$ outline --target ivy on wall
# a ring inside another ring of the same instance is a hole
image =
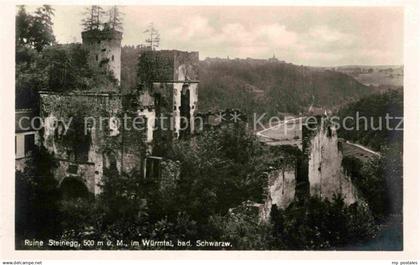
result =
[[[140,82],[145,84],[150,85],[152,81],[165,80],[173,80],[174,68],[173,54],[169,52],[146,51],[140,54],[138,65],[138,78]]]
[[[124,154],[124,160],[134,159],[138,165],[145,156],[147,148],[146,140],[147,126],[147,120],[145,119],[141,129],[132,127],[133,118],[137,117],[137,111],[127,111],[123,104],[123,98],[119,95],[108,94],[108,96],[98,95],[72,94],[43,94],[41,97],[42,106],[41,115],[45,117],[51,116],[68,124],[71,118],[71,124],[64,135],[62,130],[55,129],[53,137],[47,137],[45,140],[46,145],[51,147],[54,146],[58,156],[65,158],[82,162],[89,162],[88,152],[93,148],[96,154],[103,154],[109,152],[115,153],[116,159],[121,160],[121,167],[124,163],[121,155]],[[116,129],[119,132],[111,135],[110,118],[116,118],[119,122]],[[129,160],[126,164],[133,164]],[[122,124],[126,119],[126,125]]]
[[[117,144],[113,138],[109,136],[109,129],[108,119],[104,119],[104,123],[100,124],[100,118],[122,117],[121,99],[117,97],[89,96],[48,94],[41,96],[41,115],[44,117],[51,116],[55,117],[58,121],[63,122],[70,125],[66,132],[55,130],[54,139],[58,145],[58,151],[70,150],[74,151],[76,160],[78,160],[77,154],[87,153],[94,140],[99,146],[99,152],[110,148],[114,148]],[[92,134],[93,124],[95,128],[95,135]],[[81,158],[87,161],[87,155]],[[51,142],[46,143],[51,145]]]

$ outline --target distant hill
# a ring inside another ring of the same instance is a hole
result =
[[[271,115],[281,112],[295,113],[304,112],[312,104],[332,108],[352,101],[373,92],[368,86],[363,85],[350,76],[343,73],[309,67],[295,65],[276,60],[246,59],[222,59],[214,58],[200,61],[199,111],[204,111],[231,108],[238,108],[249,114],[254,112],[261,113],[265,112]],[[137,61],[141,47],[125,46],[122,50],[122,62],[121,85],[125,91],[136,87]]]
[[[359,122],[359,130],[354,129],[350,130],[346,130],[342,127],[338,132],[340,137],[368,146],[376,151],[380,151],[392,144],[399,144],[402,149],[403,137],[403,123],[400,124],[401,119],[404,115],[403,106],[403,90],[391,90],[383,93],[376,94],[367,96],[357,101],[344,106],[337,113],[342,120],[346,117],[352,117],[352,119],[348,119],[346,126],[349,128],[357,128],[357,117],[366,117],[368,122],[361,118]],[[386,119],[387,114],[389,117],[389,128],[387,128]]]
[[[240,108],[247,112],[266,112],[270,114],[281,112],[297,113],[306,111],[311,104],[332,108],[373,92],[368,87],[363,85],[351,77],[345,74],[328,70],[322,70],[280,62],[249,59],[239,59],[229,60],[205,60],[200,63],[200,76],[199,105],[201,111],[214,108]]]
[[[367,65],[363,66],[353,65],[347,66],[342,66],[327,68],[331,70],[340,72],[345,73],[353,77],[360,82],[366,85],[371,85],[381,87],[382,89],[387,88],[391,88],[395,89],[403,87],[404,75],[404,67],[401,65],[375,65],[371,66]]]

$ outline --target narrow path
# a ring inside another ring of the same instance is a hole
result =
[[[370,149],[366,147],[359,144],[351,143],[350,141],[346,141],[347,144],[357,147],[365,151],[375,155],[379,157],[381,156],[381,154]]]
[[[263,132],[277,128],[285,124],[292,123],[290,122],[295,121],[303,118],[304,117],[299,117],[297,118],[293,118],[286,120],[282,121],[275,125],[259,131],[257,132],[256,133],[257,136],[268,138],[272,138],[265,135],[261,133],[263,133]]]

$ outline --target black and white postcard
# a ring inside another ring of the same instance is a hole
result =
[[[306,255],[335,253],[336,258],[367,253],[402,262],[417,262],[410,254],[416,253],[415,234],[409,233],[418,223],[419,214],[415,156],[419,141],[414,138],[415,118],[416,73],[418,62],[406,62],[408,49],[418,57],[418,26],[412,37],[407,34],[416,1],[379,5],[274,5],[191,5],[116,4],[97,1],[96,5],[61,3],[14,3],[8,22],[14,28],[9,37],[13,45],[7,52],[15,63],[5,66],[14,78],[2,88],[2,98],[13,108],[8,122],[14,135],[2,135],[2,140],[14,149],[14,154],[1,153],[13,162],[13,171],[1,175],[10,184],[2,195],[2,204],[12,208],[2,218],[6,225],[1,228],[2,246],[27,257],[35,250],[38,258],[51,253],[94,253],[98,255],[126,250],[130,254],[176,255],[184,253],[213,255],[264,251],[269,255],[292,251]]]

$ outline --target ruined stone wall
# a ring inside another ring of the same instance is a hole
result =
[[[197,92],[198,82],[193,80],[198,79],[198,53],[192,53],[176,51],[152,51],[143,53],[139,63],[140,68],[139,77],[144,81],[143,87],[134,93],[123,96],[119,93],[101,92],[74,92],[69,94],[63,93],[41,92],[41,115],[45,120],[43,131],[43,145],[59,162],[59,166],[56,170],[55,174],[60,183],[67,177],[76,177],[86,184],[89,191],[96,194],[100,192],[99,186],[105,169],[115,168],[119,173],[130,173],[140,172],[144,174],[146,158],[151,155],[164,155],[164,151],[159,153],[159,147],[167,146],[179,134],[180,124],[180,108],[188,106],[190,118],[189,129],[194,132],[194,119],[198,98]],[[107,59],[111,70],[120,71],[120,46],[121,35],[103,31],[82,33],[83,43],[90,51],[89,61],[92,65]],[[168,187],[174,183],[178,170],[174,172],[167,171],[177,167],[166,160],[162,167],[162,187]],[[143,118],[142,131],[132,127],[130,123],[127,130],[121,122],[128,114],[130,122],[134,118]],[[181,93],[187,89],[189,93],[189,101],[185,101],[186,97],[181,100]],[[70,129],[66,132],[65,123],[72,119]],[[163,122],[156,124],[155,120],[164,117]],[[117,55],[114,50],[119,50]],[[74,120],[78,121],[74,126]]]
[[[181,114],[180,115],[181,101],[181,95],[183,87],[185,87],[189,90],[190,96],[190,100],[189,104],[190,110],[190,117],[196,117],[195,116],[198,108],[198,83],[174,83],[173,86],[174,91],[173,92],[173,110],[174,126],[174,130],[177,135],[179,135]],[[195,123],[194,118],[190,119],[190,131],[192,134],[195,130]]]
[[[291,147],[289,148],[285,148],[274,150],[274,151],[278,156],[277,162],[267,172],[267,177],[266,198],[263,204],[259,207],[260,217],[261,221],[265,222],[269,221],[272,207],[275,206],[280,209],[287,208],[295,199],[297,195],[298,167],[298,162],[301,154],[299,149]]]
[[[199,71],[198,73],[199,65],[199,56],[198,52],[192,52],[174,51],[174,76],[173,80],[182,81],[195,81],[199,80]]]
[[[174,131],[174,119],[173,115],[174,111],[174,83],[158,82],[154,82],[149,92],[154,99],[155,105],[155,116],[157,123],[154,124],[155,128],[153,132],[153,137],[155,144],[160,146],[167,145],[171,143],[174,137],[176,138]],[[155,149],[156,153],[154,154],[159,156],[163,155],[159,147]]]
[[[146,151],[147,128],[143,131],[137,131],[130,128],[127,131],[113,123],[113,118],[122,118],[123,111],[121,95],[105,93],[99,94],[79,92],[81,93],[75,94],[41,93],[41,115],[45,120],[43,131],[43,144],[48,151],[53,154],[60,163],[59,167],[56,171],[56,177],[60,180],[68,176],[78,175],[87,186],[90,191],[96,194],[100,192],[98,185],[102,180],[104,167],[115,166],[119,172],[130,172],[141,169],[141,162]],[[65,136],[64,128],[56,125],[62,121],[67,122],[73,117],[72,124],[78,119],[83,121],[83,126],[71,127]],[[81,159],[74,155],[76,147],[85,147],[88,154]],[[69,173],[70,164],[77,167],[77,172]],[[76,141],[84,137],[88,139],[86,143]],[[144,115],[145,113],[139,113],[135,112],[135,115]],[[150,112],[145,115],[150,117]],[[87,125],[85,128],[85,116]]]
[[[147,128],[146,131],[146,137],[145,141],[148,143],[152,143],[153,139],[153,136],[155,125],[156,114],[154,109],[146,108],[144,109],[138,110],[137,115],[141,117],[144,117]]]
[[[99,183],[103,173],[103,143],[105,136],[105,130],[100,128],[97,122],[93,122],[89,125],[90,129],[84,132],[84,126],[80,126],[80,119],[91,116],[97,118],[104,116],[110,110],[109,116],[120,107],[117,99],[111,99],[111,104],[109,97],[104,95],[78,95],[51,93],[41,93],[41,116],[45,118],[45,122],[43,130],[43,146],[59,160],[59,166],[56,170],[55,175],[60,182],[66,177],[76,174],[83,179],[85,183],[88,182],[87,186],[90,192],[97,193],[96,185],[91,185]],[[83,145],[88,144],[87,148],[88,152],[86,159],[80,160],[74,156],[76,144]],[[65,132],[65,128],[56,124],[62,122],[71,124],[72,130]],[[77,143],[77,137],[81,135],[85,135],[88,143]],[[70,164],[77,168],[76,172],[69,172]],[[88,164],[91,165],[89,170],[82,169]],[[79,126],[74,128],[74,123],[79,120]],[[84,171],[86,174],[78,174]],[[114,108],[110,107],[115,104]]]
[[[144,51],[140,54],[139,58],[138,69],[138,82],[149,85],[154,81],[170,81],[174,80],[174,57],[171,51],[163,51]]]
[[[271,199],[271,203],[279,208],[286,208],[293,200],[295,195],[296,179],[296,175],[295,168],[282,168],[271,173],[269,177],[269,192]]]
[[[140,83],[164,82],[175,81],[195,81],[199,80],[198,66],[199,62],[199,56],[198,52],[189,52],[174,50],[164,50],[154,51],[148,50],[150,51],[143,51],[139,58],[139,70],[138,75]]]
[[[319,127],[308,140],[308,152],[309,156],[308,167],[308,178],[310,186],[310,196],[318,196],[322,198],[332,199],[334,195],[341,194],[347,204],[351,204],[357,201],[357,193],[351,182],[350,178],[346,175],[342,166],[342,151],[339,147],[337,134],[334,126],[329,124],[325,124],[319,126]]]
[[[70,161],[61,160],[57,162],[59,163],[58,167],[53,172],[55,177],[60,185],[66,177],[74,177],[80,180],[86,186],[89,191],[95,194],[99,193],[99,186],[97,186],[98,180],[91,176],[95,176],[95,165],[92,163],[84,163],[78,164],[77,171],[74,173],[69,173],[69,167],[74,164]]]
[[[153,108],[139,108],[135,114],[136,117],[140,117],[142,121],[140,125],[137,129],[132,128],[131,130],[124,131],[122,136],[123,146],[123,171],[130,174],[134,172],[142,173],[144,164],[144,160],[146,156],[151,154],[153,149],[153,138],[155,122],[155,112]]]
[[[341,195],[347,205],[349,205],[361,199],[349,176],[347,176],[342,166],[343,154],[338,139],[336,129],[328,119],[319,119],[308,126],[304,122],[302,130],[302,153],[297,153],[295,157],[290,156],[276,169],[269,172],[267,177],[268,181],[267,192],[267,197],[263,205],[259,207],[261,221],[265,222],[269,220],[272,205],[275,205],[280,208],[285,208],[295,199],[299,200],[307,198],[309,196],[315,196],[331,200],[336,195]]]
[[[142,52],[139,58],[138,71],[138,79],[156,102],[155,110],[155,114],[161,124],[158,124],[157,128],[156,137],[169,142],[174,138],[180,137],[181,133],[181,110],[185,108],[186,105],[181,106],[182,91],[188,91],[189,95],[188,109],[189,109],[188,115],[190,118],[188,122],[189,133],[193,133],[195,129],[194,118],[196,113],[198,101],[198,69],[199,59],[198,52],[189,52],[173,50],[166,50],[154,51],[150,50]],[[170,128],[170,130],[162,130],[162,128]],[[166,120],[162,122],[162,117]]]
[[[260,216],[263,221],[269,221],[272,206],[275,205],[279,208],[285,209],[295,198],[296,178],[296,169],[292,166],[276,169],[269,173],[268,174],[268,182],[267,197],[264,203],[264,206],[260,208]]]

